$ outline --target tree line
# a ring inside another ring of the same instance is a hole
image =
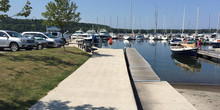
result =
[[[18,32],[29,31],[40,31],[44,32],[46,31],[46,27],[55,26],[61,28],[61,33],[63,33],[68,30],[69,32],[73,33],[78,30],[81,29],[84,31],[86,31],[90,29],[98,30],[104,28],[110,32],[119,33],[130,33],[133,31],[130,29],[126,29],[118,28],[120,29],[110,27],[105,25],[88,23],[79,23],[80,19],[80,12],[76,12],[76,11],[78,7],[73,1],[67,0],[56,0],[48,2],[48,4],[44,7],[46,7],[46,11],[42,13],[42,15],[45,19],[46,20],[40,19],[14,19],[13,17],[17,16],[21,16],[28,17],[31,13],[32,8],[31,5],[30,1],[28,0],[20,12],[17,13],[11,17],[10,17],[5,13],[10,9],[11,5],[9,4],[9,0],[0,0],[0,29],[5,30],[13,30]],[[211,33],[216,32],[216,29],[201,29],[197,32],[202,33]],[[143,30],[134,30],[135,33],[153,33],[154,31],[153,29],[145,30],[141,29]],[[181,33],[181,29],[168,29],[166,32],[167,33]],[[195,29],[187,29],[183,32],[186,33],[195,33]],[[165,32],[166,31],[162,29],[158,29],[156,33],[165,33]]]
[[[46,32],[46,27],[50,27],[48,25],[44,24],[45,20],[41,19],[16,19],[9,17],[7,17],[4,21],[0,21],[0,29],[3,30],[13,30],[18,32],[31,31],[37,31]],[[99,24],[85,23],[80,23],[70,22],[65,25],[67,26],[63,27],[71,33],[73,33],[81,28],[84,32],[91,29],[98,30],[105,28],[108,32],[121,33],[131,33],[132,31],[131,29],[113,28],[109,26]],[[199,33],[211,33],[216,32],[216,29],[201,29],[200,28]],[[134,30],[135,33],[141,32],[142,33],[152,33],[155,31],[152,29],[147,30],[142,29],[140,30]],[[181,33],[181,30],[179,29],[169,29],[168,28],[167,33]],[[187,29],[183,32],[188,33],[190,33],[191,34],[195,32],[195,29]],[[157,32],[160,33],[164,33],[166,32],[162,29],[158,29]]]

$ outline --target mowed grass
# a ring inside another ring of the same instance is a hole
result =
[[[34,104],[41,98],[47,94],[51,90],[57,86],[60,82],[72,73],[79,67],[87,60],[92,56],[76,48],[66,48],[66,52],[63,51],[63,48],[55,48],[53,49],[36,50],[28,51],[11,52],[5,53],[0,53],[0,110],[8,110],[12,109],[21,110],[27,109]]]

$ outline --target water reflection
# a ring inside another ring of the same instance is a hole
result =
[[[131,43],[127,40],[124,40],[124,43],[125,47],[131,47]]]
[[[181,69],[187,73],[192,73],[194,74],[196,72],[200,72],[201,70],[201,61],[194,58],[186,57],[178,55],[172,54],[171,57],[174,61],[174,63],[177,67],[178,66],[183,68]]]
[[[157,43],[153,40],[149,40],[149,42],[151,45],[155,45]]]
[[[167,40],[163,40],[161,41],[164,46],[165,48],[168,42]]]

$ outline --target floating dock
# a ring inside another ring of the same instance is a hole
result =
[[[191,103],[190,103],[179,93],[167,82],[165,81],[161,81],[159,77],[157,75],[152,69],[149,63],[133,48],[126,48],[125,54],[126,54],[127,61],[128,65],[128,69],[131,77],[131,81],[133,85],[133,89],[134,91],[137,104],[139,110],[195,110],[195,109]]]
[[[207,57],[208,59],[212,59],[212,58],[220,60],[220,52],[214,51],[202,50],[198,50],[197,54],[202,57]]]

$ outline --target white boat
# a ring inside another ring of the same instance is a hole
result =
[[[159,40],[162,40],[163,35],[161,34],[156,34],[156,38]]]
[[[132,37],[126,34],[122,37],[126,40],[132,40]]]
[[[119,37],[114,33],[109,33],[112,39],[117,39]]]
[[[107,30],[105,29],[101,29],[98,34],[99,34],[100,38],[105,39],[107,39],[111,38],[111,37]]]
[[[195,44],[180,43],[178,44],[172,44],[170,47],[171,50],[173,54],[176,54],[188,56],[195,56],[193,57],[197,56],[197,46],[196,48]]]
[[[167,35],[163,35],[162,38],[162,40],[167,40],[168,39]]]
[[[144,34],[144,39],[149,39],[149,34]]]
[[[75,33],[71,35],[71,40],[77,38],[84,38],[82,36],[84,32],[80,29],[81,30],[76,31]]]
[[[95,36],[96,42],[100,42],[101,38],[99,36],[95,31],[96,30],[88,30],[87,32],[82,34],[81,37],[82,35],[83,39],[88,40],[86,41],[91,40],[92,42],[92,38],[93,40]]]
[[[82,34],[82,35],[85,39],[85,37],[90,37],[91,35],[100,36],[94,31],[96,30],[88,30],[87,32]]]
[[[149,39],[152,40],[156,39],[155,38],[154,35],[150,35]]]

